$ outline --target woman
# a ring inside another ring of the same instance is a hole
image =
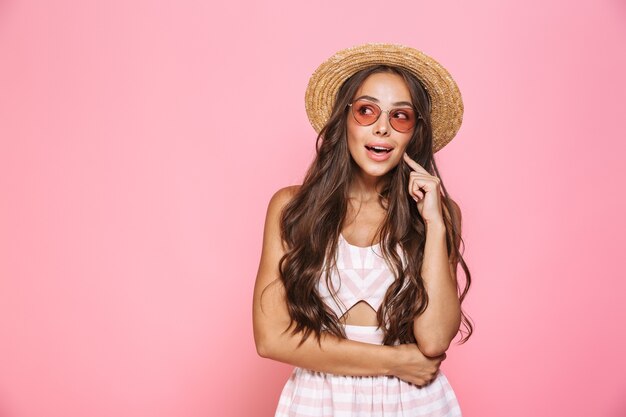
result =
[[[444,67],[418,50],[399,45],[369,44],[341,50],[319,67],[309,81],[305,99],[308,117],[318,133],[316,156],[301,185],[282,188],[273,195],[267,211],[261,259],[254,294],[254,335],[259,355],[296,366],[281,395],[275,416],[461,416],[458,401],[444,374],[438,368],[462,322],[468,332],[463,342],[472,334],[472,325],[460,308],[471,282],[469,271],[460,253],[461,210],[447,195],[432,156],[452,139],[461,125],[463,106],[458,88]],[[460,261],[467,279],[463,291],[457,283],[456,270]]]

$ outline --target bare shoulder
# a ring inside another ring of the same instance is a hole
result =
[[[262,250],[259,270],[257,274],[257,290],[264,288],[272,282],[276,281],[280,278],[279,269],[279,263],[286,250],[281,234],[280,218],[283,207],[289,203],[298,190],[300,186],[290,186],[279,189],[275,192],[270,200],[267,210],[264,229]]]
[[[300,188],[300,185],[293,185],[281,188],[274,193],[270,200],[267,208],[265,230],[266,237],[275,237],[280,235],[280,217],[283,209],[294,197]]]
[[[273,212],[280,211],[286,205],[291,201],[298,191],[302,185],[292,185],[281,188],[274,193],[269,203],[268,212]]]

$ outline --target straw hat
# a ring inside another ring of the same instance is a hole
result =
[[[432,58],[420,51],[403,45],[378,43],[360,45],[341,50],[322,63],[311,76],[305,95],[305,103],[308,119],[318,134],[330,116],[340,86],[351,76],[361,70],[373,65],[382,64],[402,67],[410,71],[418,78],[429,94],[431,102],[431,119],[433,134],[433,153],[438,151],[451,141],[460,128],[464,109],[460,91],[448,71]]]

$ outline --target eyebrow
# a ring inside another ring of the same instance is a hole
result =
[[[372,101],[376,103],[380,103],[380,101],[374,97],[366,95],[362,95],[354,100],[366,99]],[[405,101],[402,101],[398,102],[392,103],[393,106],[407,106],[411,107],[414,105],[410,102]]]

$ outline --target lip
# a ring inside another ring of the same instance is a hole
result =
[[[393,151],[394,147],[390,146],[390,145],[383,142],[372,142],[365,145],[371,147],[376,146],[388,148],[391,148],[391,151],[379,154],[376,153],[370,150],[366,147],[365,148],[368,157],[376,162],[380,162],[385,161],[390,158]]]

